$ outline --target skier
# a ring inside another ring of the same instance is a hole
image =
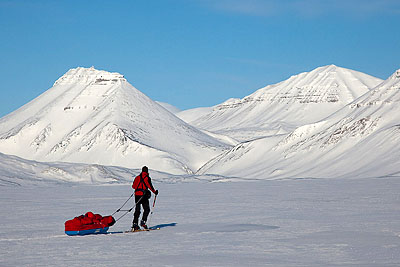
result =
[[[132,187],[135,191],[135,203],[136,203],[133,221],[132,227],[131,231],[135,231],[140,229],[138,222],[141,211],[141,204],[144,210],[140,226],[147,230],[148,228],[146,224],[147,218],[150,212],[149,200],[151,197],[151,192],[147,189],[149,189],[156,195],[158,195],[158,190],[155,190],[151,182],[151,178],[149,176],[148,167],[144,166],[142,168],[142,172],[135,178],[133,182]]]

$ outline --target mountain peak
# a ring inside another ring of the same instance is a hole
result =
[[[309,72],[305,72],[292,76],[287,80],[260,89],[244,99],[248,100],[251,98],[261,100],[291,104],[295,102],[306,104],[309,103],[340,103],[345,104],[349,103],[366,92],[373,87],[380,83],[382,80],[359,72],[344,68],[338,67],[335,65],[326,65],[315,69]]]
[[[79,67],[69,71],[56,81],[55,86],[0,121],[0,152],[15,155],[30,159],[47,161],[81,162],[137,168],[145,164],[161,171],[173,173],[192,173],[213,157],[230,147],[226,142],[197,129],[187,124],[163,108],[131,85],[121,74],[88,68]]]
[[[97,70],[93,66],[89,68],[79,67],[71,69],[68,71],[54,83],[54,86],[58,85],[78,83],[81,84],[102,84],[115,83],[121,81],[126,81],[123,75],[115,72],[114,73],[102,70]]]
[[[331,65],[326,65],[319,68],[324,69],[331,69],[342,68],[340,67],[339,67],[333,64],[329,64]]]
[[[310,71],[297,74],[282,82],[264,87],[241,99],[230,99],[216,106],[209,112],[195,119],[192,124],[200,128],[225,134],[240,141],[246,141],[260,137],[289,132],[299,126],[315,122],[325,118],[364,94],[382,82],[382,80],[356,71],[331,65],[326,65]]]

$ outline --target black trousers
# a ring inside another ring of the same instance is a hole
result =
[[[143,213],[142,220],[146,222],[147,220],[148,214],[149,216],[150,210],[149,199],[145,196],[135,196],[135,203],[136,203],[134,215],[133,224],[138,224],[139,217],[141,212],[141,206],[143,206],[144,211]]]

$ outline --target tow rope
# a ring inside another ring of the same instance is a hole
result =
[[[119,218],[115,220],[116,222],[125,216],[135,208],[136,206],[141,200],[144,196],[143,194],[142,197],[136,202],[135,203],[133,207],[129,209],[125,210],[122,209],[128,201],[132,198],[134,194],[131,194],[129,198],[125,201],[123,205],[112,214],[112,216],[117,213],[120,212],[124,212]]]

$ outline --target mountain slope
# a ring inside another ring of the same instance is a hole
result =
[[[16,111],[0,119],[0,151],[7,154],[17,155],[24,158],[43,161],[58,161],[90,163],[138,168],[146,164],[151,168],[172,173],[190,173],[196,170],[210,158],[229,148],[226,144],[185,123],[130,85],[121,74],[97,70],[93,68],[76,68],[69,71],[55,82],[54,86],[40,96]]]
[[[160,105],[170,112],[174,114],[181,112],[182,111],[178,108],[168,103],[156,101],[156,103]]]
[[[383,81],[383,80],[355,71],[330,65],[328,66],[320,67],[312,71],[295,75],[284,81],[258,90],[252,94],[242,99],[231,99],[215,107],[209,112],[199,118],[195,116],[188,116],[188,110],[177,115],[195,126],[206,130],[228,135],[240,141],[247,141],[266,136],[287,133],[302,125],[312,123],[322,119],[343,107]]]
[[[288,135],[276,136],[241,144],[217,157],[205,165],[198,173],[214,173],[223,175],[242,176],[257,178],[308,177],[359,177],[396,175],[400,174],[400,69],[388,79],[347,106],[322,121],[312,124],[301,126]]]

